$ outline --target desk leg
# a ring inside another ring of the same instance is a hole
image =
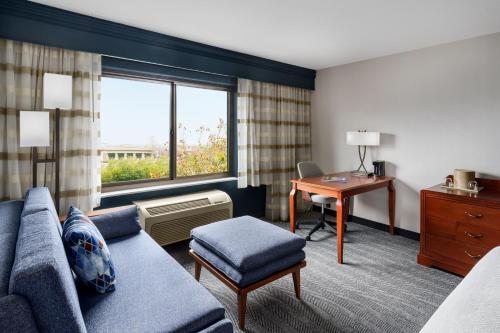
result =
[[[344,228],[345,206],[345,202],[346,198],[337,198],[336,205],[337,230],[337,249],[338,263],[341,264],[343,263],[343,244],[344,238],[343,240]]]
[[[345,230],[345,226],[348,221],[348,218],[350,206],[350,198],[348,197],[349,198],[345,198],[344,209],[344,228]]]
[[[389,223],[389,232],[394,235],[395,214],[395,202],[396,198],[395,195],[396,195],[394,186],[393,181],[390,181],[388,185],[388,197]]]
[[[295,234],[296,218],[296,197],[297,187],[295,183],[292,184],[292,189],[289,195],[290,216],[289,218],[290,222],[290,231]]]

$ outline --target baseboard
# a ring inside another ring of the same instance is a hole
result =
[[[388,225],[378,222],[353,215],[349,215],[349,222],[353,222],[362,225],[375,229],[384,231],[388,231]],[[406,238],[418,241],[420,240],[420,235],[419,233],[397,227],[394,227],[395,234],[396,234]],[[336,217],[336,211],[331,209],[326,208],[325,211],[326,214],[333,217]],[[312,206],[314,211],[320,211],[320,207],[316,206]]]

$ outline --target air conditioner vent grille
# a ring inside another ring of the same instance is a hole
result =
[[[178,211],[200,207],[207,206],[211,204],[207,197],[203,199],[199,199],[195,200],[176,203],[172,204],[168,204],[159,206],[146,208],[146,211],[152,216],[156,216]]]
[[[192,236],[190,234],[192,229],[199,226],[226,219],[231,218],[231,211],[227,208],[216,210],[210,212],[189,216],[157,223],[151,226],[151,236],[161,245],[165,245],[180,241],[181,240],[188,239]]]

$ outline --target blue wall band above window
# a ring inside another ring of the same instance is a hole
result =
[[[103,72],[116,73],[139,77],[144,76],[164,80],[183,81],[223,86],[230,88],[235,88],[237,85],[237,79],[233,77],[208,73],[178,68],[169,66],[152,64],[136,61],[128,60],[105,56],[102,56],[102,66]]]
[[[119,58],[131,59],[147,63],[160,64],[178,68],[223,75],[235,78],[243,78],[309,89],[313,89],[316,71],[203,44],[128,26],[43,5],[22,0],[2,0],[0,4],[0,37],[10,39],[69,49],[92,52]]]

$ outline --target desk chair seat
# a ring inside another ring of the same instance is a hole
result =
[[[337,201],[336,200],[336,199],[331,197],[323,196],[325,195],[312,194],[311,196],[310,194],[311,200],[313,203],[324,204],[329,204]]]
[[[325,207],[335,202],[336,202],[336,198],[326,196],[312,193],[309,193],[309,197],[312,203],[321,206],[321,217],[314,226],[309,232],[306,240],[311,240],[311,235],[317,231],[317,230],[327,228],[335,233],[337,232],[334,226],[330,225],[330,223],[335,223],[335,221],[330,222],[325,220]],[[297,164],[297,166],[300,178],[315,177],[324,175],[323,171],[318,167],[316,163],[308,161],[310,162],[301,162]],[[298,229],[300,226],[300,221],[297,224]]]

